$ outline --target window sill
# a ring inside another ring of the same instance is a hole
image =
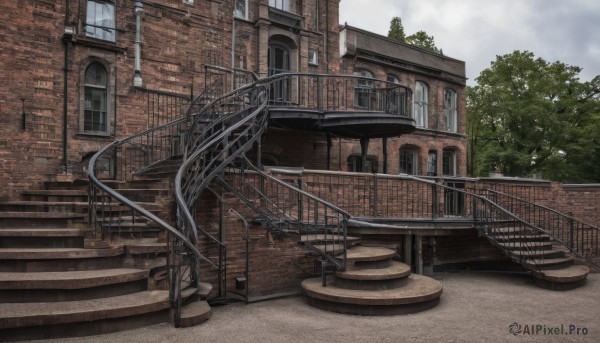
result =
[[[80,139],[87,139],[108,140],[113,140],[114,136],[109,134],[103,133],[80,132],[79,132],[75,136]]]
[[[116,42],[113,42],[85,36],[80,35],[78,36],[73,36],[71,40],[70,40],[73,44],[97,48],[101,49],[115,52],[120,53],[127,51],[127,48],[122,48],[124,47],[117,46]]]

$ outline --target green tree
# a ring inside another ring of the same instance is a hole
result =
[[[580,82],[578,76],[581,68],[558,62],[549,63],[527,51],[517,51],[499,57],[475,79],[479,85],[467,88],[468,169],[471,176],[482,176],[498,168],[506,175],[524,177],[540,172],[548,179],[576,182],[600,182],[600,123],[600,77],[596,77],[592,82]]]
[[[388,32],[388,37],[401,42],[405,42],[405,38],[406,40],[404,29],[400,18],[398,17],[393,17],[390,23],[390,28]]]
[[[443,54],[443,51],[435,46],[434,38],[433,36],[429,36],[426,32],[421,30],[411,35],[406,37],[406,43],[423,48],[438,54]]]

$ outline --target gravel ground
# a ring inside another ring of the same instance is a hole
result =
[[[562,292],[550,291],[535,287],[528,276],[511,274],[463,272],[459,273],[440,273],[434,276],[442,282],[444,289],[440,304],[435,308],[417,314],[382,317],[367,317],[337,314],[319,310],[306,305],[301,297],[291,297],[246,305],[239,303],[213,308],[213,315],[208,322],[192,328],[176,329],[169,324],[161,324],[135,330],[105,335],[70,339],[51,340],[55,342],[200,342],[204,343],[213,342],[345,342],[486,342],[600,342],[600,274],[591,274],[584,286],[574,290]],[[544,335],[542,329],[562,326],[567,333],[571,324],[580,327],[580,334]],[[514,335],[509,332],[509,326],[514,323],[520,325],[523,332],[528,327],[540,325],[541,330],[538,334]]]

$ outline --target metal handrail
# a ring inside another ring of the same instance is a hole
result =
[[[567,215],[549,207],[512,195],[491,189],[485,189],[497,203],[505,203],[509,210],[522,219],[529,222],[536,222],[538,226],[542,227],[555,239],[559,241],[575,255],[584,259],[598,267],[600,266],[590,258],[598,257],[600,253],[600,229],[596,226],[575,219],[571,214]],[[508,198],[504,202],[502,197]],[[523,214],[520,214],[523,210],[527,212]]]

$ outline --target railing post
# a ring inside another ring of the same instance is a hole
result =
[[[373,196],[373,217],[377,217],[378,210],[377,206],[378,200],[378,179],[376,174],[374,174],[373,181],[374,179],[373,185],[374,189]]]
[[[575,249],[574,238],[574,227],[573,214],[572,212],[568,212],[568,222],[569,228],[570,246],[570,250],[572,253]]]
[[[438,210],[438,200],[437,187],[437,183],[434,183],[430,186],[432,186],[432,191],[431,189],[432,195],[432,219],[433,219],[437,218]]]

